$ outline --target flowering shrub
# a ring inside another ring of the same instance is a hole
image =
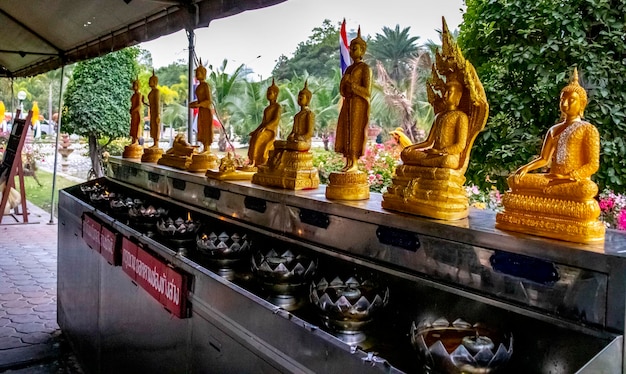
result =
[[[626,196],[621,194],[617,194],[607,188],[598,195],[598,200],[601,211],[600,219],[604,222],[607,228],[615,228],[621,230],[626,230]]]
[[[367,173],[368,183],[372,192],[384,192],[391,183],[394,171],[399,159],[399,151],[393,142],[388,142],[384,144],[369,144],[366,146],[365,153],[358,161],[359,170]],[[329,176],[331,172],[340,171],[345,165],[345,161],[341,154],[316,148],[312,150],[314,156],[313,159],[314,166],[318,169],[321,184],[329,184]]]
[[[502,210],[501,198],[502,194],[500,192],[495,186],[491,186],[491,189],[487,191],[481,190],[477,186],[472,184],[465,187],[466,191],[469,201],[469,205],[476,208],[481,209],[489,209],[493,210],[498,211]]]
[[[359,160],[359,169],[367,173],[368,177],[368,182],[370,186],[370,191],[375,192],[385,192],[387,188],[392,182],[392,178],[399,159],[399,149],[393,141],[382,144],[377,143],[366,146],[365,153]]]

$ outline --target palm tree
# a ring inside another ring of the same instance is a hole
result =
[[[242,142],[247,143],[249,138],[249,134],[261,123],[262,119],[263,111],[267,103],[265,96],[266,88],[271,84],[271,80],[267,80],[262,82],[243,81],[243,89],[241,93],[231,99],[230,109],[232,112],[230,119],[230,125],[234,127],[234,133],[241,137]]]
[[[324,142],[324,150],[328,150],[329,135],[335,130],[339,111],[338,104],[340,99],[339,84],[341,77],[340,69],[336,67],[332,78],[325,78],[309,79],[309,86],[313,94],[310,106],[316,116],[316,131],[322,138]]]
[[[220,139],[218,143],[220,151],[226,151],[227,136],[224,130],[230,127],[230,118],[232,114],[231,107],[235,99],[243,90],[245,80],[246,70],[243,64],[237,67],[232,74],[226,72],[228,60],[224,59],[221,65],[216,69],[209,65],[209,71],[208,80],[213,92],[213,103],[215,110],[215,115],[220,121],[222,128],[220,134]]]
[[[409,36],[410,27],[406,27],[401,30],[399,25],[396,25],[395,30],[385,26],[382,30],[383,34],[377,33],[368,43],[368,59],[370,63],[375,64],[377,60],[382,63],[392,80],[397,82],[401,82],[403,77],[407,76],[409,60],[417,56],[419,48],[417,43],[419,37]]]

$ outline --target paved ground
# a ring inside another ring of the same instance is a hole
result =
[[[57,222],[50,224],[49,214],[29,203],[29,224],[17,224],[13,216],[4,216],[0,229],[0,372],[7,373],[41,374],[58,373],[82,373],[76,359],[64,338],[56,321],[57,251]]]

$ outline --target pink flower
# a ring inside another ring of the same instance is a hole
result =
[[[626,208],[623,208],[618,215],[617,224],[619,230],[626,230]]]
[[[601,199],[599,202],[600,209],[603,211],[607,211],[613,209],[615,202],[613,199],[609,198],[607,199]]]

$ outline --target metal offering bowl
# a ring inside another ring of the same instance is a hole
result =
[[[118,196],[118,197],[110,199],[109,203],[111,209],[114,214],[127,216],[131,207],[140,206],[144,203],[142,200],[129,197]]]
[[[380,287],[370,280],[360,280],[356,277],[351,277],[344,281],[339,277],[335,277],[330,283],[323,277],[318,283],[312,282],[310,290],[310,300],[319,310],[325,325],[334,331],[344,334],[357,334],[362,332],[378,312],[387,305],[389,297],[389,289],[385,287]]]
[[[81,192],[88,196],[95,192],[98,192],[104,189],[105,187],[97,183],[92,184],[94,185],[81,185],[80,188]]]
[[[317,260],[309,258],[303,255],[295,253],[290,250],[286,250],[280,254],[272,249],[265,254],[258,251],[252,257],[252,270],[255,276],[259,278],[265,285],[269,287],[270,291],[277,294],[291,294],[297,291],[297,289],[309,283],[315,273],[317,266]]]
[[[509,360],[513,352],[513,340],[512,335],[499,333],[480,324],[471,324],[462,320],[458,319],[451,324],[443,317],[434,321],[424,320],[416,326],[414,321],[411,327],[410,335],[413,346],[418,350],[428,372],[452,374],[471,373],[495,373],[502,369]]]
[[[109,192],[106,188],[102,188],[89,193],[89,198],[92,204],[92,205],[100,207],[108,207],[110,200],[116,198],[117,194],[113,192]]]
[[[209,234],[204,233],[196,237],[196,245],[199,252],[206,256],[212,261],[224,266],[241,260],[244,256],[248,254],[251,246],[251,242],[249,242],[246,235],[241,236],[236,233],[231,235],[223,232],[218,235],[214,232],[207,233]]]
[[[195,221],[188,219],[186,220],[180,217],[175,219],[168,217],[162,217],[157,220],[156,225],[158,233],[162,236],[168,239],[179,240],[192,240],[196,234],[200,226],[200,222]]]
[[[154,206],[150,205],[146,207],[145,205],[141,205],[137,206],[129,207],[128,213],[130,218],[136,220],[140,222],[144,222],[153,224],[161,217],[167,215],[168,210],[161,208],[155,208]]]

